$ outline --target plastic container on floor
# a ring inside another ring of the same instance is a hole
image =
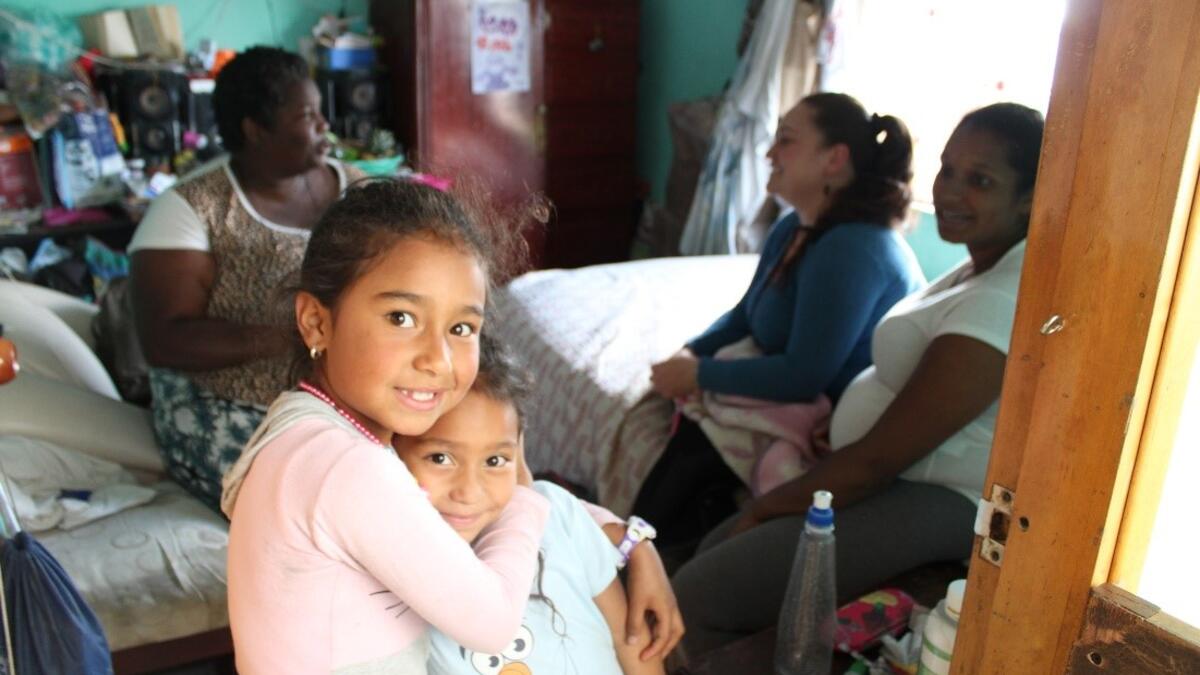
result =
[[[829,675],[834,644],[836,596],[832,495],[829,491],[816,491],[796,553],[778,624],[775,659],[775,675]]]
[[[948,675],[958,626],[966,580],[960,579],[949,583],[946,596],[931,613],[925,626],[922,638],[922,647],[918,675]]]

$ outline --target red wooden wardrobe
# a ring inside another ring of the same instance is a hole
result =
[[[627,259],[636,225],[638,202],[635,171],[636,80],[638,69],[639,0],[528,0],[530,16],[530,89],[526,92],[471,94],[470,23],[476,5],[490,0],[374,0],[371,4],[371,23],[386,41],[380,55],[391,76],[392,123],[407,151],[420,165],[446,172],[475,172],[493,183],[502,199],[519,200],[534,190],[543,190],[555,208],[545,231],[530,240],[540,267],[569,267]]]

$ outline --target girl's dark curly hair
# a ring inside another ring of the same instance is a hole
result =
[[[528,372],[509,348],[490,332],[486,330],[480,334],[479,369],[472,389],[498,402],[511,405],[516,412],[520,428],[524,428],[529,400],[532,393],[532,381]]]

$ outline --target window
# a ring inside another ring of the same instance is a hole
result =
[[[1200,553],[1200,541],[1197,537],[1196,517],[1200,512],[1194,490],[1200,482],[1200,359],[1194,359],[1170,458],[1139,584],[1136,590],[1137,594],[1158,606],[1164,611],[1194,626],[1200,626],[1200,585],[1196,584],[1195,572]]]
[[[822,40],[823,70],[821,89],[848,93],[859,99],[869,111],[897,116],[907,124],[915,139],[914,200],[928,208],[932,182],[939,168],[941,150],[957,122],[968,111],[997,101],[1014,101],[1046,112],[1066,0],[835,0]]]

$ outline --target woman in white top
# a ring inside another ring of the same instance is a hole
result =
[[[876,327],[872,342],[873,365],[852,381],[834,411],[829,441],[836,450],[810,472],[754,500],[706,538],[697,557],[680,569],[673,580],[688,629],[684,644],[690,657],[772,625],[777,619],[806,510],[816,489],[831,490],[835,496],[836,574],[838,603],[854,599],[895,575],[933,561],[966,559],[970,554],[975,507],[985,477],[1014,314],[1044,122],[1038,111],[1006,102],[981,108],[964,117],[945,146],[933,193],[940,236],[948,242],[966,244],[970,258],[925,289],[897,303]]]
[[[150,375],[156,432],[171,477],[215,509],[221,492],[221,474],[235,461],[273,399],[289,386],[290,351],[286,328],[293,323],[291,306],[278,291],[299,268],[312,226],[329,205],[360,172],[328,158],[327,123],[321,113],[321,97],[301,56],[277,48],[253,47],[229,62],[217,76],[214,104],[219,131],[231,156],[209,163],[154,201],[128,247],[132,257],[132,284],[139,335],[152,370]]]

